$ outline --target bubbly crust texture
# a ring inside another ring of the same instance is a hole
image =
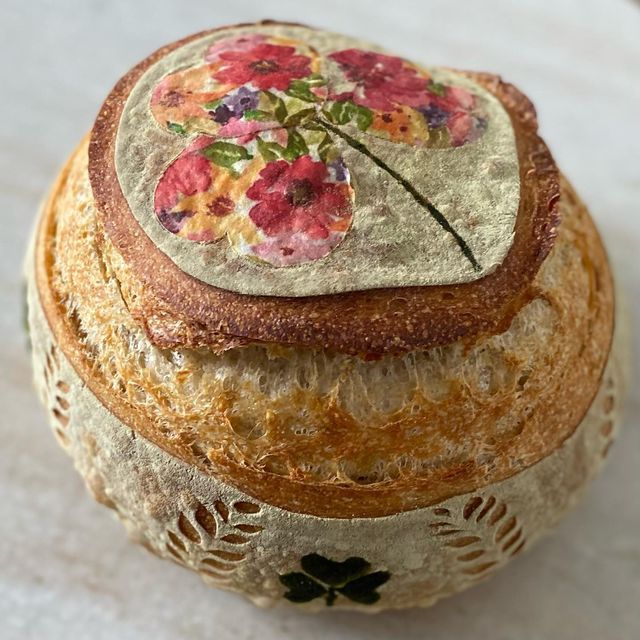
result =
[[[613,296],[611,276],[600,239],[585,208],[567,182],[562,179],[557,240],[527,291],[527,301],[502,330],[442,346],[369,361],[334,350],[258,343],[225,345],[225,351],[208,348],[157,348],[146,334],[158,326],[181,331],[184,325],[144,286],[101,226],[87,175],[87,141],[69,161],[45,209],[36,250],[37,283],[45,312],[61,348],[91,390],[115,416],[167,452],[264,502],[297,512],[337,518],[380,516],[424,507],[513,476],[548,456],[570,437],[586,413],[600,385],[613,331]]]
[[[89,153],[89,171],[98,214],[110,239],[122,257],[122,268],[129,264],[129,275],[114,270],[116,278],[129,278],[122,290],[135,296],[135,313],[151,342],[160,348],[212,346],[216,351],[256,342],[318,348],[373,357],[389,354],[402,354],[465,340],[471,343],[480,335],[502,332],[510,325],[516,313],[535,296],[533,278],[552,247],[556,233],[559,194],[558,171],[547,147],[538,135],[535,110],[529,100],[513,86],[494,75],[468,72],[464,74],[497,97],[511,118],[515,132],[521,184],[520,205],[516,221],[514,242],[502,264],[492,274],[473,282],[448,286],[402,287],[298,298],[243,295],[213,287],[183,272],[148,237],[133,216],[120,187],[114,161],[115,142],[120,119],[128,94],[145,71],[166,54],[204,34],[196,35],[159,49],[124,76],[107,98],[93,128]]]

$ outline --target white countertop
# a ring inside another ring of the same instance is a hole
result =
[[[261,611],[235,596],[207,588],[196,575],[155,558],[127,541],[122,526],[90,499],[66,455],[56,444],[30,386],[31,374],[19,315],[22,255],[38,203],[62,162],[90,125],[101,102],[117,78],[158,46],[207,27],[268,17],[300,21],[367,38],[424,63],[496,71],[528,93],[537,107],[542,131],[559,164],[589,204],[603,234],[636,318],[640,311],[640,6],[631,0],[422,0],[395,0],[389,4],[350,0],[255,2],[83,0],[2,0],[0,7],[0,137],[0,197],[4,231],[0,237],[0,635],[3,640],[99,639],[323,639],[532,640],[636,640],[640,635],[640,394],[632,384],[625,427],[602,475],[590,487],[582,504],[547,538],[486,583],[424,611],[415,610],[371,616],[341,613],[312,617],[293,610]],[[631,358],[640,362],[640,340],[636,335]]]

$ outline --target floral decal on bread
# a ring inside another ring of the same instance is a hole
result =
[[[155,190],[154,209],[160,224],[170,232],[195,242],[214,242],[227,235],[234,252],[278,267],[300,264],[325,257],[343,240],[352,222],[354,190],[341,149],[350,146],[389,174],[452,236],[475,269],[480,268],[470,248],[433,204],[401,175],[370,150],[365,137],[370,135],[398,143],[444,149],[465,145],[479,139],[487,125],[475,95],[465,89],[434,82],[427,72],[400,58],[357,49],[338,50],[323,58],[302,42],[255,34],[220,40],[206,50],[202,64],[167,75],[154,88],[150,108],[158,124],[187,139],[184,151],[172,162],[161,177]]]

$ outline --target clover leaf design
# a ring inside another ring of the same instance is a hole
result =
[[[381,598],[376,589],[386,583],[392,575],[386,571],[378,571],[369,573],[370,565],[367,561],[359,557],[351,557],[341,562],[328,559],[316,553],[312,553],[304,556],[301,560],[301,567],[304,572],[293,572],[278,576],[280,581],[288,590],[283,596],[295,604],[307,602],[323,596],[327,606],[332,606],[339,594],[360,604],[370,605],[376,602]]]
[[[449,148],[473,142],[481,136],[488,124],[476,96],[466,89],[434,82],[427,72],[398,57],[353,48],[322,56],[303,42],[261,34],[248,34],[220,40],[206,50],[203,63],[165,76],[153,90],[150,107],[155,120],[168,131],[186,138],[185,148],[160,177],[154,195],[154,211],[161,225],[170,232],[195,242],[214,242],[227,235],[235,252],[280,267],[318,260],[332,251],[347,234],[353,217],[354,190],[344,158],[335,142],[339,138],[389,174],[450,234],[476,270],[481,269],[470,248],[437,208],[407,180],[356,137],[357,132],[408,145]]]

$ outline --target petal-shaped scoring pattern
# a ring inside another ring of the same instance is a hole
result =
[[[427,72],[401,58],[357,49],[348,49],[329,54],[328,58],[338,65],[343,75],[341,81],[332,83],[329,93],[329,112],[338,111],[341,104],[351,104],[364,113],[369,112],[366,132],[394,141],[439,148],[456,147],[476,140],[482,135],[487,123],[476,96],[466,89],[435,82]]]
[[[320,62],[317,52],[301,43],[279,38],[253,34],[219,41],[206,50],[205,64],[168,75],[154,89],[151,100],[151,110],[154,117],[161,125],[181,134],[204,133],[223,138],[241,136],[293,123],[317,101],[322,102],[326,96],[326,86],[318,74]],[[304,78],[311,78],[309,92],[296,97],[296,82]]]
[[[333,52],[324,61],[305,43],[257,33],[220,40],[205,51],[204,64],[167,75],[154,89],[149,108],[160,125],[179,135],[196,136],[164,172],[156,188],[154,206],[160,224],[172,233],[196,242],[213,242],[227,235],[235,252],[278,266],[288,266],[323,258],[341,242],[351,225],[353,196],[348,171],[332,140],[331,132],[321,126],[324,119],[334,126],[355,125],[364,133],[407,144],[442,148],[460,146],[479,138],[487,124],[474,95],[465,89],[433,82],[428,74],[401,58],[355,49]],[[321,75],[321,64],[329,67],[329,75]]]
[[[295,133],[282,128],[264,133],[258,142],[257,135],[225,142],[208,135],[198,136],[165,171],[156,188],[154,206],[159,221],[168,231],[192,241],[211,242],[227,235],[232,247],[238,254],[256,258],[275,266],[289,266],[324,257],[343,239],[351,223],[353,194],[349,181],[349,174],[342,159],[334,149],[327,153],[321,149],[323,137],[316,132],[308,132],[295,143],[303,148],[293,161],[282,159],[264,160],[278,147],[285,154]],[[224,153],[228,157],[215,163],[208,159]]]

